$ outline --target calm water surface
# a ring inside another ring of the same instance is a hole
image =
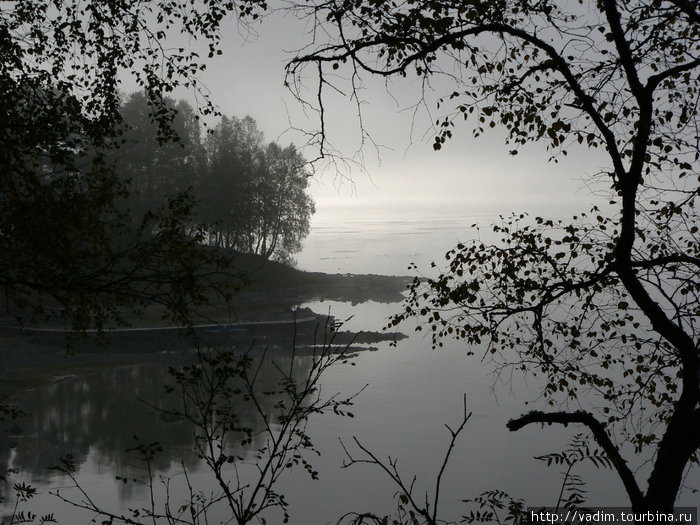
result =
[[[514,434],[505,429],[507,419],[539,405],[536,386],[516,378],[495,384],[487,364],[467,356],[459,344],[448,344],[441,350],[431,350],[429,340],[407,326],[402,329],[411,335],[395,348],[385,344],[356,358],[354,366],[339,366],[324,376],[323,391],[351,394],[368,385],[355,402],[354,419],[325,415],[311,420],[310,433],[322,455],[312,460],[320,475],[320,481],[313,481],[302,471],[290,471],[279,487],[288,497],[293,525],[333,523],[348,511],[390,512],[395,506],[396,488],[375,468],[363,464],[342,470],[343,453],[338,439],[350,445],[354,436],[379,456],[397,458],[399,469],[409,479],[416,474],[416,491],[431,490],[449,437],[444,424],[456,425],[461,417],[463,393],[467,394],[469,410],[474,413],[454,451],[444,479],[441,506],[445,520],[459,520],[464,507],[459,501],[493,488],[502,489],[535,505],[554,505],[559,492],[561,476],[556,468],[546,468],[532,457],[563,449],[576,429],[531,427]],[[156,465],[162,476],[172,475],[186,466],[195,485],[209,487],[212,481],[191,450],[190,431],[180,422],[165,422],[135,398],[147,399],[162,407],[172,403],[161,387],[168,377],[162,367],[147,365],[92,373],[83,377],[69,378],[29,392],[22,401],[35,419],[22,422],[22,436],[5,436],[3,464],[19,468],[44,492],[65,485],[67,481],[47,470],[59,455],[72,452],[80,466],[80,478],[100,505],[117,510],[145,503],[146,491],[115,481],[115,475],[139,475],[139,462],[123,451],[134,445],[133,436],[161,441],[167,450]],[[354,203],[343,206],[319,208],[304,248],[297,258],[300,269],[336,273],[406,274],[408,263],[415,262],[428,273],[429,262],[441,256],[457,242],[477,235],[468,226],[477,221],[485,226],[505,210],[459,206],[409,209],[406,205],[370,206]],[[367,302],[357,306],[335,302],[319,302],[307,305],[319,312],[329,311],[339,319],[353,317],[346,323],[349,329],[379,330],[399,306]],[[609,470],[579,469],[587,481],[591,505],[621,506],[627,503],[620,483]],[[43,497],[34,508],[52,510],[63,523],[88,523],[92,516],[75,512]],[[695,504],[693,493],[685,491],[681,503]],[[282,519],[275,513],[268,516],[268,524]],[[553,210],[552,215],[565,215],[564,210]],[[697,487],[697,475],[687,483]],[[478,234],[488,237],[487,227]]]

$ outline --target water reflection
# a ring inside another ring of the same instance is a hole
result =
[[[195,428],[181,417],[175,416],[173,410],[182,409],[182,399],[176,390],[167,394],[165,386],[174,384],[173,378],[162,362],[108,369],[82,376],[72,377],[37,388],[24,394],[17,402],[31,415],[14,421],[4,422],[0,428],[0,461],[3,473],[15,468],[38,484],[47,482],[53,474],[49,467],[57,464],[60,457],[70,454],[79,469],[88,461],[120,477],[137,477],[143,473],[137,454],[124,453],[139,443],[160,442],[164,450],[154,458],[152,467],[158,472],[167,473],[183,464],[189,470],[197,468],[200,461],[193,447]],[[254,386],[264,412],[272,415],[277,397],[262,394],[277,389],[280,376],[279,369],[289,370],[291,358],[278,356],[264,360]],[[235,409],[241,426],[257,429],[262,427],[262,417],[251,403],[237,402]],[[252,443],[243,448],[238,440],[231,440],[229,452],[245,457],[260,446],[262,437],[254,434]],[[300,356],[295,359],[292,375],[299,382],[306,376],[311,366],[311,356]],[[119,484],[121,499],[133,498],[133,484]]]

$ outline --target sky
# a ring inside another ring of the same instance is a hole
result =
[[[363,85],[363,122],[374,143],[366,143],[358,157],[361,136],[356,107],[349,97],[328,93],[327,108],[328,139],[339,153],[358,162],[338,170],[331,166],[318,170],[313,177],[310,191],[318,205],[346,204],[356,202],[443,202],[471,204],[497,201],[517,209],[549,202],[587,208],[592,200],[587,180],[605,166],[605,159],[599,152],[573,151],[557,164],[546,162],[549,156],[542,145],[536,144],[521,149],[517,156],[509,156],[502,131],[496,130],[474,140],[468,122],[457,128],[454,138],[437,153],[432,148],[433,135],[430,123],[438,116],[432,99],[416,111],[410,109],[419,99],[421,90],[415,79],[402,79],[385,86],[382,80],[368,78]],[[241,117],[249,115],[255,119],[267,139],[302,146],[306,139],[290,127],[314,130],[318,128],[317,116],[304,113],[300,104],[284,85],[286,62],[309,41],[308,29],[300,20],[274,12],[248,29],[230,19],[223,34],[222,55],[209,61],[201,80],[210,92],[210,98],[225,115]],[[319,153],[315,147],[302,149],[309,160]],[[451,87],[436,81],[436,92],[450,92]],[[314,79],[309,75],[308,89],[315,89]],[[177,98],[192,98],[190,94],[183,92]],[[131,87],[127,81],[123,88],[128,91]]]

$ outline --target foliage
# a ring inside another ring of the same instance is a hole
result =
[[[283,148],[273,141],[266,146],[253,118],[236,119],[223,117],[205,143],[209,167],[208,175],[203,178],[198,190],[204,221],[214,224],[210,231],[211,241],[216,245],[287,262],[292,254],[300,250],[302,240],[308,235],[310,217],[315,211],[313,201],[306,192],[311,177],[305,167],[307,163],[293,145]]]
[[[571,510],[578,509],[585,503],[586,494],[585,483],[579,475],[573,473],[573,469],[578,465],[585,462],[589,462],[596,468],[614,468],[613,462],[603,449],[591,449],[585,434],[576,434],[571,438],[569,448],[562,451],[544,455],[534,458],[547,464],[547,466],[556,465],[566,466],[564,473],[560,494],[555,507],[557,511],[561,507]]]
[[[452,136],[457,120],[471,121],[474,137],[497,125],[506,129],[512,155],[527,142],[544,142],[553,160],[574,148],[602,149],[610,162],[600,175],[611,187],[605,206],[562,222],[516,215],[493,227],[499,241],[491,245],[478,240],[463,243],[447,254],[448,269],[439,276],[415,281],[403,311],[391,324],[416,316],[432,331],[434,345],[450,335],[485,347],[499,371],[509,367],[546,378],[543,394],[560,412],[532,412],[508,424],[513,431],[529,423],[584,424],[615,467],[634,509],[671,510],[690,461],[694,461],[700,444],[700,355],[696,320],[700,311],[700,248],[695,204],[698,193],[698,123],[700,14],[695,3],[677,0],[569,2],[502,0],[496,2],[411,0],[404,2],[336,1],[298,5],[328,38],[303,50],[288,66],[290,84],[301,98],[305,72],[312,68],[319,78],[314,103],[323,121],[325,88],[343,92],[345,77],[361,112],[361,79],[363,74],[392,78],[416,77],[424,87],[444,76],[454,88],[441,93],[434,146],[437,151]],[[637,451],[647,444],[653,447],[653,469],[644,492],[611,435],[619,431],[634,443]],[[589,405],[589,411],[568,409],[578,405]]]
[[[129,95],[121,105],[121,117],[123,121],[123,129],[118,143],[110,153],[110,161],[114,164],[115,170],[130,192],[123,205],[136,223],[140,223],[147,212],[162,208],[168,197],[186,193],[198,184],[206,169],[206,158],[202,140],[202,132],[197,113],[187,101],[176,102],[168,97],[162,101],[174,117],[168,128],[175,134],[174,140],[162,141],[158,124],[154,119],[145,92],[136,92]]]
[[[53,523],[58,523],[53,513],[48,513],[40,516],[29,510],[23,508],[30,503],[37,494],[37,489],[31,485],[25,482],[16,482],[12,484],[12,490],[14,502],[8,522],[2,517],[1,525],[16,525],[25,523],[30,524],[35,523],[39,525],[43,525]],[[0,483],[6,484],[10,483],[9,476],[17,473],[16,469],[11,469],[7,474],[0,476]]]
[[[476,510],[470,510],[468,515],[463,516],[463,523],[500,523],[521,524],[529,523],[529,517],[523,501],[512,499],[510,495],[503,491],[499,490],[490,490],[484,492],[472,499],[465,500],[465,503],[470,503],[476,506]],[[502,519],[498,516],[505,511],[505,515]]]
[[[173,112],[174,118],[170,127],[178,138],[176,142],[163,142],[159,139],[157,123],[153,121],[144,93],[133,93],[122,106],[125,129],[118,146],[112,153],[115,169],[128,188],[129,194],[121,204],[138,224],[148,212],[162,208],[168,197],[190,193],[198,202],[192,220],[204,223],[205,241],[210,245],[288,262],[293,254],[301,249],[301,242],[308,235],[310,217],[314,211],[313,201],[307,193],[310,176],[305,167],[307,163],[293,145],[283,148],[273,141],[267,145],[254,119],[248,116],[242,119],[223,117],[203,140],[201,127],[193,109],[186,101],[165,100],[166,107]]]
[[[162,141],[174,139],[173,112],[165,103],[165,94],[182,85],[204,95],[196,77],[205,64],[196,51],[171,46],[174,35],[205,41],[210,57],[220,52],[218,31],[229,13],[253,20],[267,7],[263,0],[194,3],[178,0],[97,2],[91,1],[21,0],[0,5],[0,212],[1,280],[7,299],[21,309],[12,313],[37,316],[59,315],[77,330],[122,321],[119,308],[140,309],[146,302],[168,304],[174,317],[182,318],[184,303],[199,298],[202,290],[194,263],[211,268],[221,262],[196,249],[197,235],[182,236],[181,226],[190,222],[191,204],[178,196],[164,202],[160,212],[148,217],[148,226],[133,232],[127,219],[114,208],[118,200],[125,196],[127,189],[105,162],[105,152],[113,145],[121,123],[119,86],[121,75],[130,74],[144,90]],[[213,113],[213,106],[203,97],[202,113]],[[145,230],[162,232],[144,242]]]
[[[387,461],[381,460],[355,438],[355,443],[362,453],[361,457],[354,456],[344,447],[347,459],[343,466],[348,467],[358,464],[367,464],[377,467],[386,473],[397,489],[397,508],[394,514],[381,516],[370,512],[348,512],[337,521],[337,525],[345,523],[349,525],[424,525],[451,524],[457,522],[444,520],[438,512],[441,485],[441,481],[456,441],[472,414],[466,414],[466,395],[463,421],[455,431],[446,425],[451,437],[450,442],[437,475],[433,497],[426,493],[424,503],[415,495],[414,486],[418,478],[414,475],[410,482],[398,472],[398,459],[389,457]],[[568,449],[534,458],[550,466],[565,466],[558,497],[553,508],[556,513],[561,508],[569,510],[586,510],[586,485],[581,476],[573,472],[576,466],[588,461],[597,468],[613,468],[613,463],[603,450],[591,447],[585,435],[577,434],[572,437]],[[474,497],[462,500],[467,506],[467,512],[461,516],[460,523],[487,523],[519,525],[532,522],[529,510],[523,499],[515,499],[503,490],[495,489],[485,491]]]
[[[198,73],[207,66],[196,50],[173,46],[172,37],[179,35],[189,38],[191,43],[200,41],[205,44],[210,58],[221,53],[219,29],[231,14],[247,19],[256,19],[267,6],[262,0],[245,0],[218,2],[208,1],[196,4],[179,0],[135,1],[118,0],[110,3],[48,0],[20,0],[3,6],[0,30],[2,55],[2,85],[5,93],[13,94],[21,99],[24,92],[53,93],[57,100],[73,104],[67,107],[62,104],[54,105],[48,100],[37,100],[37,115],[43,110],[46,123],[55,124],[77,120],[89,122],[90,140],[103,141],[112,136],[119,121],[120,96],[118,90],[120,74],[129,73],[146,92],[155,120],[164,125],[174,115],[164,102],[164,95],[180,86],[196,90],[205,104],[204,113],[215,112],[197,78]],[[161,127],[163,138],[175,137],[166,124]]]
[[[563,473],[563,477],[558,498],[553,508],[554,512],[558,512],[560,508],[571,510],[585,510],[586,494],[585,483],[581,477],[573,472],[575,467],[585,462],[589,462],[597,468],[613,468],[612,462],[603,450],[595,448],[591,448],[585,435],[577,434],[572,437],[568,448],[562,451],[539,456],[535,458],[548,466],[559,465],[566,467]],[[530,515],[523,500],[513,498],[503,490],[488,490],[475,497],[463,501],[475,507],[463,516],[463,523],[504,523],[521,524],[530,523]],[[503,517],[498,516],[504,513]]]

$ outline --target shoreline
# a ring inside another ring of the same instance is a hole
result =
[[[181,327],[165,325],[157,309],[151,309],[138,319],[130,319],[130,324],[101,332],[91,330],[67,344],[72,333],[58,318],[20,324],[5,316],[0,319],[0,396],[15,398],[24,391],[52,382],[112,367],[131,366],[158,361],[166,363],[181,362],[191,359],[195,347],[230,345],[246,348],[255,345],[279,356],[288,353],[291,340],[297,341],[298,353],[310,353],[327,326],[332,326],[336,319],[298,306],[318,300],[349,302],[353,305],[369,301],[389,303],[400,302],[411,277],[304,272],[268,261],[263,263],[260,271],[250,273],[250,285],[236,294],[230,303],[211,304],[197,311],[198,321],[187,332]],[[346,332],[341,330],[335,333],[334,344],[341,348],[348,347],[352,352],[373,350],[376,343],[401,339],[405,334],[380,332]]]

